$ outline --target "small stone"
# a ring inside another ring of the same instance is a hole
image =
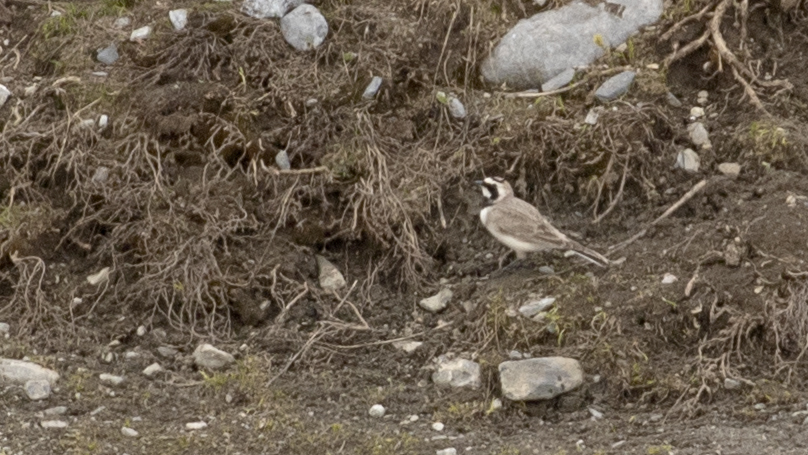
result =
[[[541,273],[547,275],[552,275],[556,272],[554,272],[554,268],[550,266],[542,266],[537,270]]]
[[[571,82],[574,77],[576,72],[574,68],[568,68],[554,77],[547,81],[541,84],[542,92],[548,92],[552,91],[557,90],[567,85]]]
[[[502,401],[498,398],[496,398],[491,401],[489,408],[490,413],[491,412],[495,412],[501,409],[502,409],[503,405]]]
[[[419,348],[424,343],[419,341],[400,341],[392,343],[395,348],[405,352],[405,353],[409,354],[413,352]]]
[[[499,366],[500,383],[503,396],[513,401],[530,401],[550,399],[579,387],[583,382],[583,371],[579,362],[575,359],[560,357],[547,357],[523,360],[502,362]]]
[[[669,105],[677,108],[682,106],[682,104],[680,100],[672,93],[671,92],[667,92],[666,96],[666,100]]]
[[[697,100],[698,104],[702,105],[702,106],[707,104],[708,102],[708,97],[709,95],[707,91],[703,90],[697,93]]]
[[[365,89],[362,95],[362,99],[373,99],[378,92],[383,82],[383,78],[374,75],[370,82]]]
[[[652,70],[658,70],[660,67],[660,65],[656,63],[646,64],[646,68]]]
[[[67,411],[67,407],[63,406],[55,406],[57,407],[52,407],[47,409],[43,411],[43,415],[49,416],[54,415],[62,415],[66,413]]]
[[[694,145],[703,149],[707,149],[711,148],[711,145],[708,133],[702,122],[695,122],[687,126],[687,128],[689,135],[691,141]]]
[[[40,366],[31,362],[20,360],[0,358],[0,383],[3,380],[17,384],[24,384],[30,380],[47,380],[52,386],[59,378],[59,374],[52,370]]]
[[[221,350],[220,350],[209,344],[205,343],[198,346],[195,350],[193,354],[194,361],[197,366],[213,370],[224,368],[235,361],[235,358],[230,354]]]
[[[97,285],[108,280],[109,276],[110,269],[109,267],[105,267],[98,272],[92,275],[87,276],[86,280],[89,284],[93,285]]]
[[[523,358],[523,354],[519,351],[515,350],[511,350],[508,354],[508,357],[513,360],[518,360]]]
[[[371,417],[378,418],[380,418],[384,416],[386,412],[386,409],[380,404],[375,404],[369,409],[368,413]]]
[[[163,357],[167,358],[171,358],[175,357],[178,353],[178,350],[177,350],[173,348],[164,346],[161,346],[157,348],[158,353]]]
[[[139,433],[135,430],[131,428],[127,427],[122,427],[121,430],[122,435],[127,436],[125,437],[130,437],[134,438],[139,436]]]
[[[12,94],[8,88],[4,85],[0,85],[0,107],[2,107],[7,101],[11,96]]]
[[[241,9],[242,13],[252,17],[260,19],[271,18],[281,18],[290,9],[300,5],[305,2],[302,0],[245,0]]]
[[[725,377],[724,384],[725,389],[729,390],[733,390],[737,389],[741,387],[741,382],[731,378],[726,378]]]
[[[27,381],[24,385],[25,392],[29,399],[33,401],[37,401],[45,399],[49,397],[51,393],[51,387],[49,381],[44,379],[33,379]]]
[[[453,295],[452,289],[443,288],[436,295],[420,300],[419,305],[424,309],[433,313],[436,313],[446,308]]]
[[[732,163],[726,162],[718,165],[718,171],[723,174],[729,177],[733,177],[733,178],[738,176],[741,170],[741,166],[737,163]]]
[[[116,19],[113,25],[116,28],[123,28],[129,26],[131,23],[131,18],[127,17],[121,17],[117,19]]]
[[[519,308],[519,313],[523,316],[529,318],[541,312],[546,310],[551,307],[554,303],[556,299],[553,297],[547,297],[539,300],[531,301],[524,305]]]
[[[322,289],[326,291],[334,291],[343,288],[347,284],[341,272],[329,261],[325,257],[318,255],[315,256],[319,271],[319,282]]]
[[[477,388],[481,385],[481,368],[479,364],[470,360],[462,359],[447,360],[441,356],[438,362],[436,370],[432,375],[433,382],[438,385],[447,385],[454,388],[466,387]]]
[[[279,169],[283,170],[287,170],[291,169],[291,164],[286,150],[280,150],[275,156],[275,162]]]
[[[589,411],[591,415],[594,420],[599,420],[603,418],[604,417],[603,413],[593,408],[588,408]]]
[[[700,158],[698,154],[691,149],[687,148],[679,152],[676,160],[675,167],[682,169],[689,172],[698,172],[700,165]]]
[[[189,430],[200,430],[208,427],[207,423],[203,421],[198,421],[200,422],[192,422],[186,423],[185,428]]]
[[[59,420],[47,420],[49,421],[44,421],[40,422],[40,426],[43,428],[48,429],[62,429],[67,427],[69,423]]]
[[[662,284],[671,284],[679,280],[678,279],[675,275],[666,272],[661,281]]]
[[[111,65],[115,63],[119,58],[116,44],[112,44],[100,50],[99,50],[96,56],[97,60],[102,63],[107,65]]]
[[[142,325],[138,327],[136,332],[137,336],[141,337],[145,335],[147,332],[147,330],[145,326]]]
[[[143,374],[146,376],[151,377],[160,372],[164,371],[163,367],[158,363],[153,363],[147,367],[143,370]]]
[[[134,351],[127,351],[124,355],[125,359],[129,359],[129,360],[137,358],[138,358],[142,355],[138,352]]]
[[[690,116],[695,119],[699,118],[704,117],[705,113],[704,109],[701,107],[692,107],[690,111]]]
[[[465,107],[461,101],[457,98],[451,95],[448,100],[448,106],[449,112],[452,117],[457,119],[461,119],[465,118],[467,114]]]
[[[764,403],[758,403],[753,406],[753,407],[755,410],[762,411],[766,409],[766,404]]]
[[[300,51],[304,51],[314,49],[320,46],[324,41],[328,33],[329,29],[327,21],[316,7],[306,4],[302,4],[281,18],[281,31],[285,40],[293,47]]]
[[[436,451],[436,455],[457,455],[457,450],[452,447]]]
[[[602,102],[607,102],[615,99],[627,92],[635,78],[635,72],[631,71],[624,71],[606,80],[595,92],[595,97]]]
[[[107,126],[109,121],[109,117],[105,114],[103,114],[99,117],[98,122],[98,127],[102,129],[106,127]]]
[[[596,125],[600,114],[603,110],[603,106],[599,106],[589,110],[583,122],[590,125]]]
[[[442,422],[434,422],[431,426],[431,427],[434,431],[441,432],[444,430],[445,426]]]
[[[740,266],[744,253],[740,247],[734,243],[728,243],[723,254],[726,265],[730,267],[736,267]]]
[[[185,9],[179,9],[175,10],[169,11],[169,18],[175,30],[178,31],[183,30],[187,24],[187,19],[188,11]]]
[[[319,102],[320,101],[316,98],[310,98],[306,100],[305,105],[310,108],[316,106]]]
[[[10,330],[10,325],[7,323],[3,323],[5,322],[1,323],[0,324],[0,334],[6,335],[9,334]]]
[[[152,30],[151,26],[145,26],[134,30],[131,32],[129,40],[133,42],[143,41],[148,38],[151,34]]]
[[[99,375],[99,379],[103,382],[115,386],[122,384],[124,381],[124,377],[104,373]]]

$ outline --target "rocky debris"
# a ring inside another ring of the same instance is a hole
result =
[[[678,279],[675,275],[669,273],[665,273],[661,281],[662,284],[671,284],[679,280]]]
[[[375,404],[369,409],[368,413],[371,417],[378,418],[380,418],[384,416],[386,412],[386,409],[380,404]]]
[[[366,87],[362,95],[362,98],[367,100],[372,99],[375,97],[381,87],[384,79],[379,76],[373,76],[370,82]]]
[[[729,378],[725,378],[724,381],[724,388],[728,390],[733,390],[737,389],[741,387],[741,382],[734,379]]]
[[[297,7],[304,3],[303,0],[245,0],[240,11],[249,16],[260,19],[269,18],[280,18],[284,16],[289,9]]]
[[[137,42],[142,41],[150,37],[152,30],[152,26],[144,26],[139,28],[132,31],[129,40],[132,42]]]
[[[438,293],[430,297],[420,300],[419,305],[422,308],[433,313],[436,313],[446,308],[453,295],[452,289],[442,288]]]
[[[726,162],[718,165],[718,171],[724,175],[731,177],[737,177],[740,173],[741,167],[739,163],[732,163]]]
[[[574,77],[576,72],[574,68],[568,68],[563,71],[554,77],[547,81],[541,84],[542,92],[548,92],[552,91],[557,90],[567,85],[571,82]]]
[[[109,119],[108,115],[104,114],[103,114],[99,116],[98,123],[98,128],[103,129],[108,125]]]
[[[570,68],[585,66],[604,55],[610,48],[624,42],[642,26],[655,22],[663,12],[663,0],[621,0],[609,3],[617,6],[617,12],[600,4],[594,6],[582,1],[573,2],[560,8],[542,12],[520,21],[505,35],[482,65],[481,72],[487,82],[497,85],[505,84],[512,88],[535,88]]]
[[[220,350],[209,344],[205,343],[198,346],[195,350],[193,354],[194,361],[197,366],[213,370],[224,368],[235,361],[235,358],[230,354],[221,350]]]
[[[712,148],[708,133],[703,123],[699,122],[695,122],[688,125],[687,129],[691,141],[696,147],[700,147],[702,149],[708,149]]]
[[[329,261],[325,257],[318,255],[315,256],[318,267],[319,282],[322,289],[326,291],[334,291],[342,288],[346,286],[346,282],[341,272]]]
[[[109,267],[105,267],[96,273],[88,276],[86,279],[89,284],[93,285],[97,285],[108,280],[109,279],[110,269]]]
[[[626,93],[635,79],[636,73],[632,71],[624,71],[606,80],[595,92],[595,97],[602,102],[606,102],[611,101]]]
[[[171,358],[175,357],[178,353],[177,349],[165,346],[161,346],[157,348],[158,353],[163,357],[167,358]]]
[[[182,30],[186,27],[188,18],[188,11],[185,9],[178,9],[169,11],[169,18],[172,25],[176,31]]]
[[[392,343],[395,348],[405,352],[405,353],[409,354],[413,352],[419,348],[424,343],[419,341],[400,341]]]
[[[12,95],[11,91],[4,85],[0,84],[0,107],[2,107]]]
[[[697,103],[702,106],[706,105],[708,103],[708,99],[709,95],[707,91],[703,90],[697,93]]]
[[[454,118],[458,119],[462,119],[466,117],[467,113],[465,107],[461,101],[457,97],[450,95],[448,99],[448,107],[450,115]]]
[[[517,350],[512,350],[508,352],[508,357],[513,360],[518,360],[524,358],[523,353]]]
[[[701,107],[692,107],[690,111],[690,118],[694,120],[700,118],[704,117],[705,113],[704,109]]]
[[[109,385],[118,386],[124,382],[124,377],[103,373],[99,375],[99,379],[103,382]]]
[[[724,260],[727,266],[732,267],[737,267],[741,265],[742,259],[744,252],[742,248],[734,242],[730,242],[726,247],[723,254]]]
[[[143,336],[147,333],[147,329],[145,326],[141,325],[136,329],[136,334],[138,337],[142,337]]]
[[[192,422],[186,423],[185,428],[188,430],[200,430],[208,427],[207,423],[203,421],[198,421],[200,422]]]
[[[602,106],[598,106],[589,110],[583,122],[590,125],[596,125],[600,115],[604,110]]]
[[[599,420],[603,418],[604,417],[603,413],[593,408],[588,408],[588,410],[593,420]]]
[[[122,427],[121,429],[121,433],[123,436],[135,438],[139,436],[139,433],[135,430],[131,428],[127,427]]]
[[[62,415],[66,413],[67,411],[67,407],[63,406],[55,406],[57,407],[52,407],[44,410],[43,415],[47,416],[58,415]]]
[[[691,149],[687,148],[679,152],[676,160],[675,167],[682,169],[689,172],[698,172],[700,165],[700,158],[698,154]]]
[[[507,361],[499,364],[499,371],[502,393],[506,398],[516,401],[529,401],[549,399],[579,387],[583,382],[583,371],[579,362],[575,359],[560,357],[545,357],[514,361]]]
[[[489,413],[498,411],[498,410],[502,409],[503,405],[502,401],[498,398],[496,398],[491,401],[489,408],[487,412]]]
[[[111,65],[115,63],[119,58],[117,47],[115,44],[111,44],[105,48],[99,50],[96,56],[97,60],[102,63],[107,65]]]
[[[439,450],[436,451],[436,455],[457,455],[457,451],[454,447],[450,447],[445,449]]]
[[[283,170],[287,170],[291,169],[291,164],[286,150],[281,150],[276,154],[274,158],[275,162],[279,169]]]
[[[44,379],[33,379],[27,381],[24,385],[25,392],[29,399],[33,401],[39,401],[48,398],[51,394],[51,386],[49,381]]]
[[[434,431],[441,432],[444,430],[445,426],[442,422],[434,422],[431,426],[431,427]]]
[[[538,300],[534,300],[530,301],[518,309],[519,313],[523,316],[529,318],[534,316],[541,312],[545,311],[553,305],[556,299],[553,297],[547,297]]]
[[[10,325],[7,323],[2,322],[1,324],[0,322],[0,334],[4,335],[8,335],[10,331]]]
[[[671,92],[667,92],[666,96],[666,100],[669,105],[676,108],[681,107],[682,105],[681,101],[672,93]]]
[[[52,386],[59,378],[59,374],[52,370],[40,366],[34,363],[20,360],[8,359],[0,358],[0,379],[17,384],[24,384],[28,381],[33,380],[47,380]]]
[[[454,388],[466,387],[477,388],[481,385],[481,368],[479,364],[470,360],[462,359],[447,360],[443,355],[438,360],[436,370],[432,375],[432,379],[435,384],[445,386],[447,385]]]
[[[40,426],[44,429],[62,429],[67,427],[68,423],[64,421],[58,420],[49,420],[47,421],[41,421]]]
[[[113,24],[113,27],[120,29],[121,29],[130,25],[131,23],[131,18],[129,17],[124,16],[124,17],[117,18]]]
[[[322,44],[326,37],[329,29],[327,21],[317,8],[311,5],[306,4],[302,4],[281,18],[281,30],[285,40],[293,47],[300,51],[304,51],[317,48]]]
[[[143,370],[143,374],[148,377],[151,377],[160,372],[164,371],[163,367],[158,363],[154,363],[148,366]]]

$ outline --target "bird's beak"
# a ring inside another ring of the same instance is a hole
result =
[[[479,186],[480,186],[484,183],[483,182],[482,180],[478,180],[474,181],[475,184]]]

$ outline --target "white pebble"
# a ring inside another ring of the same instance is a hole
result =
[[[143,370],[143,374],[149,377],[150,377],[160,372],[164,371],[164,370],[159,363],[153,363],[147,367]]]
[[[141,325],[141,326],[138,327],[136,332],[137,336],[144,336],[147,332],[147,331],[146,327]]]
[[[434,422],[431,426],[434,431],[440,432],[444,430],[445,426],[442,422]]]
[[[138,437],[139,433],[135,430],[131,428],[127,427],[121,427],[121,432],[124,436],[129,437]]]
[[[678,279],[675,275],[668,273],[667,273],[663,276],[662,283],[663,284],[670,284],[675,282],[679,280]]]
[[[99,379],[103,382],[113,385],[119,385],[124,382],[124,377],[120,376],[112,375],[104,373],[99,375]]]
[[[189,430],[199,430],[203,429],[207,427],[207,423],[203,421],[198,421],[200,422],[194,422],[186,423],[185,427]]]
[[[65,428],[69,425],[65,422],[60,420],[50,420],[48,421],[44,421],[40,422],[41,428],[58,429]]]
[[[386,412],[386,410],[383,405],[377,404],[375,404],[369,409],[368,414],[372,417],[379,418],[384,416]]]
[[[436,455],[455,455],[457,454],[457,450],[452,447],[436,451]]]

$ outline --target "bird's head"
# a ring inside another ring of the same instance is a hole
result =
[[[513,190],[509,183],[500,177],[488,177],[481,181],[474,182],[479,185],[484,196],[489,203],[495,203],[513,195]]]

